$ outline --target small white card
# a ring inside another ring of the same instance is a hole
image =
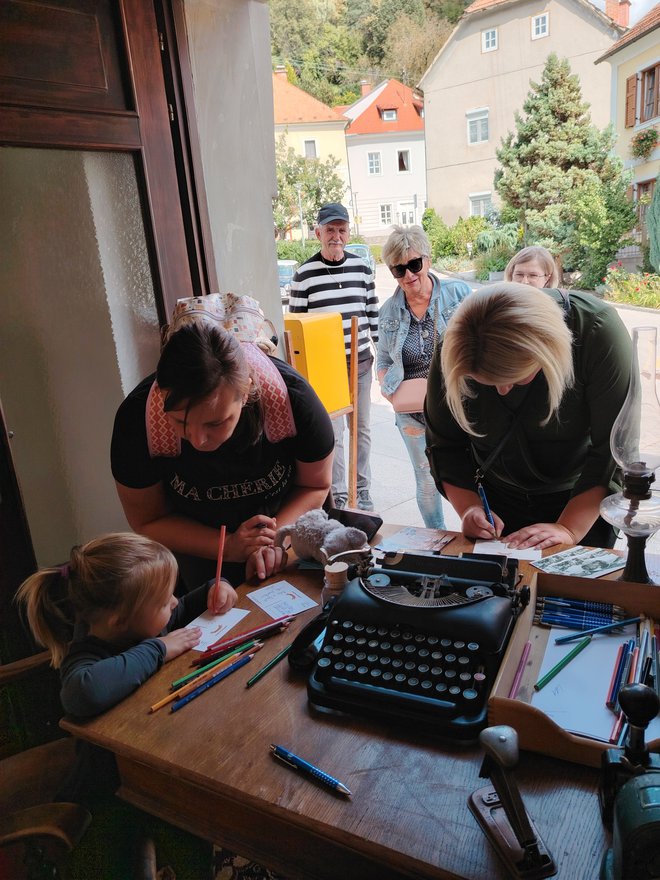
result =
[[[417,550],[432,551],[438,551],[453,540],[453,537],[435,529],[417,527],[404,527],[389,537],[382,539],[374,549],[386,551],[413,551]]]
[[[291,584],[285,581],[280,581],[249,593],[248,597],[266,613],[274,619],[290,615],[296,615],[320,604],[311,599]]]
[[[199,627],[202,629],[202,635],[200,643],[192,649],[202,652],[210,646],[222,638],[238,623],[250,612],[247,610],[232,608],[226,613],[219,615],[215,615],[207,611],[188,624],[186,628]]]
[[[513,558],[530,561],[540,560],[542,556],[542,551],[537,548],[510,548],[504,541],[490,540],[481,540],[475,542],[474,549],[474,553],[480,553],[498,555],[503,555],[509,558]]]

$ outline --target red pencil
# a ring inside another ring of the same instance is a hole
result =
[[[197,665],[208,660],[212,659],[212,655],[219,653],[254,637],[259,637],[263,638],[281,631],[290,624],[292,617],[289,615],[272,621],[269,623],[238,634],[233,637],[226,637],[209,646],[194,662],[193,665]]]
[[[220,581],[226,534],[226,527],[223,523],[220,527],[217,561],[215,584],[215,588],[217,592]]]

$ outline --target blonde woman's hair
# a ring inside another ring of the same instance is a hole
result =
[[[549,296],[525,285],[502,282],[473,293],[463,301],[452,317],[444,334],[441,355],[441,365],[446,391],[447,403],[456,421],[467,433],[478,436],[466,416],[464,404],[467,399],[476,397],[477,393],[469,378],[476,376],[498,385],[514,384],[539,369],[543,372],[548,388],[548,412],[540,424],[545,425],[557,410],[565,391],[573,382],[572,335],[564,320],[563,308]]]
[[[24,608],[30,628],[36,640],[51,652],[51,665],[57,668],[65,658],[72,640],[75,622],[79,620],[92,623],[100,613],[118,612],[124,617],[130,617],[149,599],[158,600],[172,590],[177,578],[178,568],[173,554],[161,544],[135,533],[110,533],[96,538],[83,545],[72,548],[68,564],[41,569],[25,580],[14,598]]]
[[[382,248],[381,257],[384,263],[388,266],[399,264],[405,260],[407,253],[411,250],[417,251],[421,257],[431,257],[431,247],[430,242],[423,228],[418,225],[406,227],[396,224]]]
[[[539,246],[530,246],[522,249],[514,255],[506,266],[504,278],[508,282],[513,281],[513,275],[514,269],[522,264],[535,260],[540,263],[544,272],[548,277],[544,286],[547,288],[555,288],[559,283],[559,275],[556,264],[552,255],[546,248]]]

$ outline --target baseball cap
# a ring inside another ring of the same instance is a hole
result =
[[[337,220],[349,222],[349,217],[347,209],[341,203],[329,203],[320,208],[317,218],[317,225],[324,225],[332,221]]]

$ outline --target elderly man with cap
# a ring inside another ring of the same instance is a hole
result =
[[[348,211],[342,204],[332,203],[321,206],[318,214],[315,232],[321,246],[320,251],[302,264],[296,273],[291,285],[289,311],[293,314],[315,310],[342,313],[347,362],[350,360],[351,317],[358,316],[358,408],[357,505],[364,510],[374,510],[370,492],[370,397],[373,361],[370,339],[376,346],[378,330],[378,302],[375,292],[374,276],[369,266],[360,258],[345,250],[350,232]],[[345,421],[343,416],[334,420],[335,442],[332,489],[336,507],[345,507],[347,500],[347,488],[344,449],[344,435]]]

